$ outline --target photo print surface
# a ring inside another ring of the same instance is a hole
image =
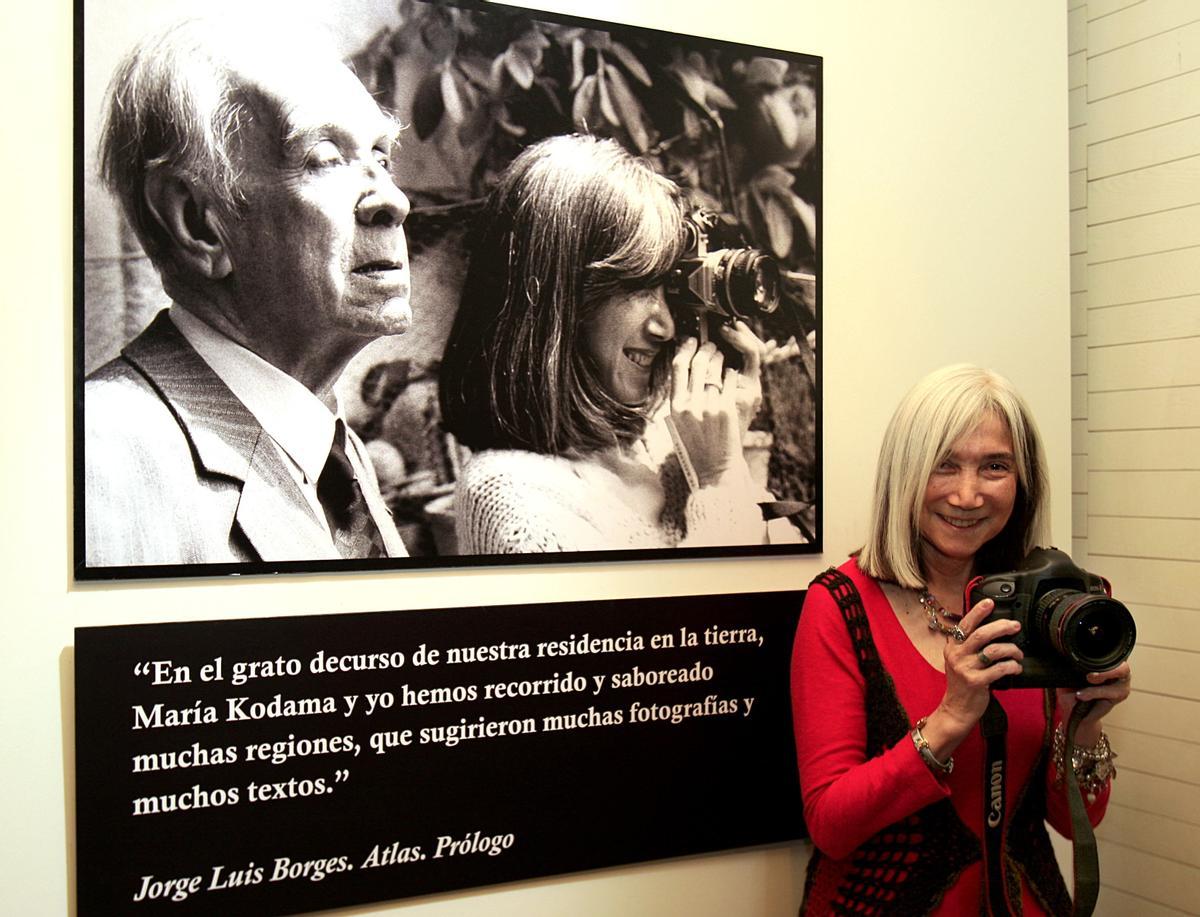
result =
[[[82,579],[431,567],[503,563],[818,552],[821,547],[821,59],[815,56],[494,5],[403,0],[389,9],[348,0],[331,7],[331,27],[264,44],[252,30],[197,23],[172,31],[123,7],[83,3],[80,38],[75,344],[75,574]],[[150,86],[182,85],[172,98],[189,111],[158,111]],[[179,17],[204,12],[179,2]]]

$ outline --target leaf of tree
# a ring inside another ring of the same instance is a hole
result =
[[[777,164],[771,164],[764,167],[753,177],[752,182],[755,187],[780,195],[791,193],[791,189],[795,180],[795,176],[781,165]]]
[[[441,71],[440,82],[440,90],[446,116],[455,124],[461,124],[465,120],[467,107],[458,88],[452,66],[447,66]]]
[[[556,79],[552,77],[543,75],[535,78],[535,85],[542,90],[548,102],[558,115],[565,115],[562,103],[559,98],[560,85]]]
[[[789,256],[791,251],[793,238],[793,229],[791,219],[784,206],[776,196],[768,195],[762,199],[764,221],[766,225],[771,248],[774,254],[781,259]]]
[[[650,147],[650,137],[643,120],[642,107],[619,70],[611,66],[606,69],[606,75],[611,85],[611,96],[620,116],[620,122],[625,128],[639,153],[645,153]]]
[[[470,145],[489,133],[492,126],[492,121],[487,105],[477,105],[469,111],[465,119],[460,125],[457,134],[461,145],[466,146]]]
[[[488,68],[482,61],[461,54],[456,58],[456,63],[465,78],[471,83],[480,88],[494,89],[493,80]]]
[[[523,137],[528,131],[525,127],[515,123],[508,118],[507,107],[502,107],[497,117],[497,125],[514,137],[519,138]]]
[[[710,107],[717,107],[729,110],[735,109],[738,107],[736,102],[718,85],[710,81],[706,81],[705,102]]]
[[[763,95],[759,104],[768,121],[772,124],[783,146],[789,150],[796,146],[800,133],[800,127],[798,117],[791,104],[790,95],[785,89]]]
[[[745,76],[745,80],[748,85],[766,88],[777,88],[783,85],[783,80],[787,70],[787,62],[773,58],[755,57],[747,65]]]
[[[671,65],[670,69],[677,77],[690,98],[701,105],[705,105],[706,88],[704,79],[695,69],[685,62],[680,61]]]
[[[532,85],[534,77],[534,70],[529,60],[515,46],[510,45],[503,55],[504,65],[515,82],[523,89],[528,90]]]
[[[816,249],[816,211],[813,205],[793,193],[791,197],[791,204],[805,231],[810,243]]]
[[[437,15],[435,10],[433,15],[425,21],[421,30],[421,37],[426,46],[438,60],[451,54],[454,50],[457,43],[457,32],[452,21]]]
[[[584,57],[585,47],[581,39],[576,37],[571,44],[572,66],[572,80],[569,88],[573,91],[578,89],[584,77]]]
[[[596,75],[600,112],[608,123],[614,126],[620,126],[621,121],[610,99],[608,87],[609,82],[608,75],[609,69],[605,65],[603,56],[598,54],[598,67]]]
[[[590,74],[584,78],[575,94],[572,107],[572,119],[576,129],[585,132],[590,129],[596,93],[596,74]]]
[[[424,140],[429,138],[437,128],[442,118],[444,111],[439,75],[435,72],[426,75],[419,84],[414,95],[412,106],[413,124],[419,139]]]
[[[493,94],[499,94],[502,88],[503,82],[503,74],[505,71],[505,54],[501,53],[492,62],[490,69],[490,87]]]
[[[613,41],[610,49],[613,54],[625,67],[633,77],[647,87],[652,86],[652,78],[635,54],[625,45],[617,41]]]

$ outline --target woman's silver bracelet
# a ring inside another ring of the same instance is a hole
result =
[[[1072,765],[1080,788],[1086,795],[1087,803],[1092,804],[1108,781],[1115,778],[1117,770],[1113,760],[1118,756],[1113,752],[1107,735],[1102,732],[1097,743],[1090,748],[1075,746],[1072,751]],[[1065,751],[1066,743],[1063,723],[1059,723],[1054,733],[1051,754],[1056,776],[1056,785],[1062,785],[1065,773]]]

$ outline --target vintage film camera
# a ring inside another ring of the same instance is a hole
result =
[[[746,247],[744,234],[737,220],[731,215],[695,210],[686,217],[687,250],[672,268],[665,282],[665,299],[671,308],[676,327],[676,338],[695,337],[701,345],[712,338],[726,356],[726,364],[740,368],[740,354],[732,353],[714,333],[716,326],[755,315],[774,312],[780,301],[781,279],[779,265],[774,258],[757,249]]]
[[[1134,620],[1125,605],[1111,598],[1109,582],[1078,567],[1066,553],[1053,548],[1035,548],[1014,572],[977,577],[966,585],[966,608],[990,597],[996,604],[988,620],[1008,618],[1020,621],[1023,629],[1012,639],[1024,651],[1023,673],[998,680],[993,687],[1080,687],[1086,685],[1086,673],[1111,669],[1129,656],[1135,644],[1136,630]]]

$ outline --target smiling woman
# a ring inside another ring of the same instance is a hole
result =
[[[726,346],[741,356],[741,369],[730,369],[715,344],[676,339],[676,324],[664,298],[663,282],[685,247],[681,194],[676,186],[613,142],[580,136],[558,136],[534,145],[514,160],[488,199],[440,375],[440,399],[445,426],[473,451],[456,487],[459,548],[462,553],[509,553],[760,544],[798,538],[786,520],[765,524],[759,503],[772,497],[753,485],[741,450],[742,439],[761,401],[761,342],[742,321],[722,329]]]
[[[976,366],[954,365],[931,373],[903,397],[881,444],[867,545],[845,564],[816,578],[806,596],[793,649],[792,692],[796,747],[805,818],[814,845],[802,913],[823,914],[835,911],[940,914],[978,912],[986,899],[989,913],[1068,914],[1072,907],[1043,823],[1070,837],[1072,830],[1064,781],[1065,754],[1051,762],[1053,736],[1071,714],[1076,700],[1106,700],[1083,718],[1079,732],[1101,757],[1108,744],[1099,731],[1101,715],[1128,695],[1129,663],[1090,676],[1085,689],[997,688],[998,680],[1021,672],[1024,655],[1018,621],[992,613],[991,598],[967,607],[964,590],[970,577],[1013,569],[1044,536],[1045,464],[1036,427],[1025,402],[1005,378]],[[1008,724],[999,773],[981,726],[990,703],[989,734],[996,735],[998,721]],[[1087,801],[1087,815],[1094,826],[1105,813],[1111,773]],[[880,861],[904,862],[904,870],[874,869]]]

